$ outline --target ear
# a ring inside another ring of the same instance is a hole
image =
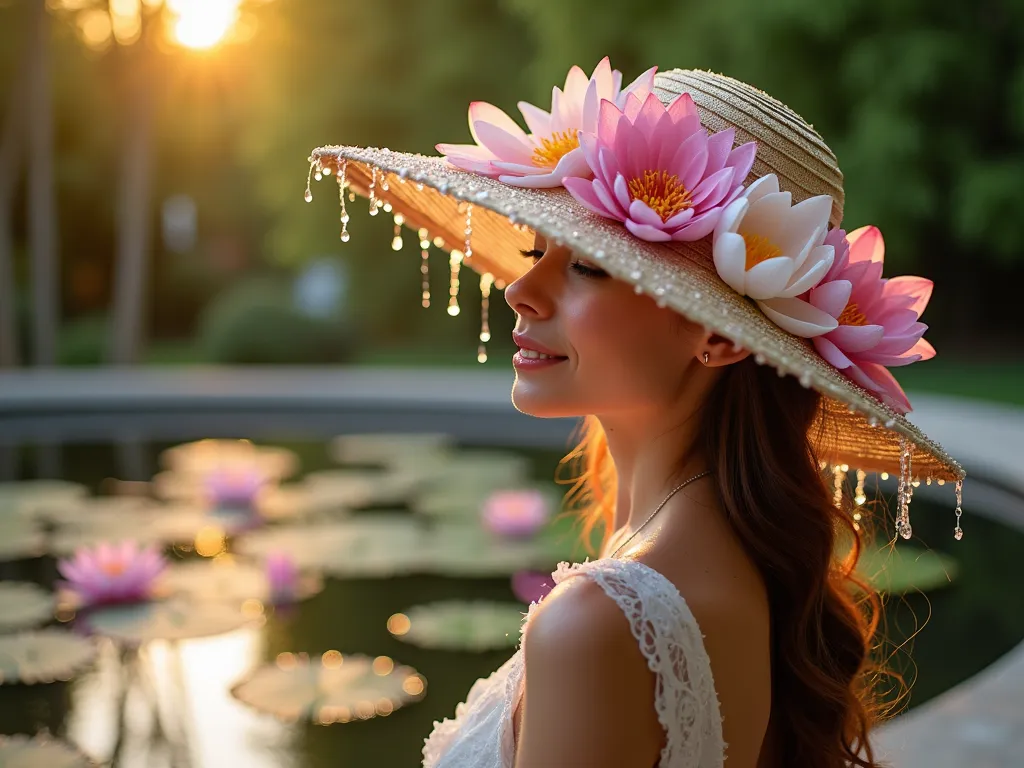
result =
[[[731,340],[718,334],[707,332],[702,343],[698,346],[697,355],[699,362],[709,368],[729,365],[741,361],[750,355],[750,351],[742,348]]]

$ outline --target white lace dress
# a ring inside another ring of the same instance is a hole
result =
[[[635,561],[604,559],[579,564],[562,563],[552,575],[556,584],[571,578],[590,578],[623,610],[651,670],[656,674],[655,709],[666,736],[657,768],[723,768],[725,746],[719,704],[701,631],[689,607],[670,580],[652,568]],[[515,752],[512,718],[523,692],[524,660],[521,648],[490,677],[476,681],[465,702],[456,707],[455,718],[437,722],[423,749],[423,768],[513,768]]]

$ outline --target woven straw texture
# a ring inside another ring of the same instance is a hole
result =
[[[310,159],[314,169],[335,172],[355,193],[391,204],[412,229],[426,228],[431,238],[442,237],[445,249],[466,252],[467,221],[471,222],[471,254],[463,263],[508,284],[530,267],[518,250],[532,248],[535,231],[591,259],[612,275],[631,284],[657,302],[750,350],[759,363],[767,364],[826,395],[825,427],[812,430],[820,460],[899,475],[902,436],[911,452],[913,478],[957,481],[965,475],[959,464],[915,426],[827,364],[807,340],[794,337],[769,321],[753,303],[737,294],[719,278],[713,266],[710,236],[695,243],[650,243],[634,237],[621,224],[596,216],[581,206],[562,188],[539,190],[517,188],[454,168],[443,158],[410,154],[379,148],[328,146],[315,149]],[[698,105],[703,125],[712,132],[735,126],[737,145],[753,139],[758,142],[757,157],[747,182],[773,172],[796,202],[821,193],[833,196],[832,226],[841,224],[843,205],[842,175],[834,155],[814,129],[789,108],[755,88],[725,76],[700,71],[674,70],[657,74],[654,93],[666,104],[685,90]]]

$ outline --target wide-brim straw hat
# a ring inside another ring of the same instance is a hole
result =
[[[634,237],[622,224],[595,215],[574,200],[564,188],[536,189],[516,187],[453,167],[446,159],[383,149],[327,145],[313,151],[311,173],[336,174],[339,184],[371,199],[371,205],[387,204],[413,229],[426,231],[428,237],[482,275],[485,291],[493,278],[499,288],[521,276],[530,266],[519,250],[532,248],[535,233],[573,250],[664,306],[751,351],[758,363],[770,366],[823,394],[830,428],[813,432],[819,459],[830,464],[892,474],[902,478],[960,482],[965,474],[959,463],[909,421],[820,358],[809,340],[795,337],[769,320],[751,301],[735,292],[717,275],[712,258],[711,235],[697,242],[653,243]],[[839,227],[843,214],[843,178],[833,153],[814,129],[787,106],[748,84],[710,72],[677,69],[656,74],[653,91],[665,105],[686,91],[695,101],[704,127],[712,132],[735,127],[735,144],[757,141],[756,159],[746,183],[774,172],[783,191],[791,192],[794,203],[822,193],[833,197],[830,225]]]

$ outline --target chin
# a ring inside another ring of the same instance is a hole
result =
[[[526,384],[517,378],[511,393],[511,399],[514,406],[520,413],[539,418],[573,418],[583,415],[577,404],[573,402],[562,393],[558,393],[539,387]]]

